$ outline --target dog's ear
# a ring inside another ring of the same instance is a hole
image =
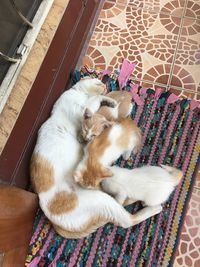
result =
[[[85,120],[91,118],[92,116],[92,112],[87,108],[86,107],[84,114],[84,118]]]
[[[108,168],[102,168],[102,178],[106,178],[111,177],[113,176],[113,172]]]

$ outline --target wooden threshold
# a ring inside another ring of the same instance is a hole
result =
[[[37,195],[19,188],[8,186],[2,186],[0,189],[0,266],[6,267],[10,267],[14,266],[18,267],[24,266],[24,264],[32,232],[33,223],[38,206],[38,200]]]
[[[69,82],[70,72],[73,71],[76,65],[77,61],[98,7],[101,1],[93,0],[71,0],[68,5],[45,58],[42,64],[39,72],[29,94],[16,123],[0,157],[0,181],[9,185],[15,185],[22,188],[28,188],[29,184],[29,165],[30,159],[35,143],[37,135],[37,132],[42,123],[47,119],[54,103],[64,90]]]

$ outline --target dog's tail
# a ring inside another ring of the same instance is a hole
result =
[[[161,163],[161,167],[167,171],[171,176],[174,182],[174,186],[178,185],[183,176],[183,172],[180,170],[174,167],[173,167],[166,165],[162,165]]]

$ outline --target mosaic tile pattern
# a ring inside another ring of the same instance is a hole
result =
[[[188,97],[199,100],[200,96],[200,75],[198,75],[200,68],[200,0],[172,0],[174,1],[166,0],[107,0],[105,2],[88,47],[83,63],[97,69],[108,69],[112,70],[120,67],[123,59],[126,58],[131,62],[137,63],[132,78],[140,82],[150,84],[152,88],[156,88],[156,84],[183,97]]]
[[[173,73],[170,84],[177,87],[182,88],[193,91],[200,94],[200,90],[198,89],[200,82],[200,74],[199,76],[200,68],[200,20],[196,20],[189,18],[183,18],[182,23],[182,27],[178,46],[174,64],[173,69]],[[200,7],[200,0],[199,2],[199,9]],[[196,18],[198,15],[196,13]],[[197,99],[200,97],[196,97]]]
[[[107,69],[112,70],[120,67],[124,58],[126,58],[131,62],[137,63],[136,67],[132,76],[134,82],[144,87],[150,87],[154,89],[160,87],[164,90],[169,90],[177,95],[181,98],[190,98],[200,101],[200,0],[106,0],[89,44],[83,63],[91,67],[101,70]],[[200,172],[199,172],[188,207],[188,211],[183,226],[181,238],[174,263],[174,267],[187,267],[191,266],[200,267]]]
[[[135,7],[136,8],[140,8],[157,12],[162,12],[169,13],[169,15],[172,11],[174,12],[173,14],[177,16],[179,15],[180,16],[182,15],[185,4],[185,1],[183,0],[168,1],[164,0],[124,0],[110,0],[110,2],[125,4],[127,4]]]

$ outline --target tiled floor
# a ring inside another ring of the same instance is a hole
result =
[[[189,97],[200,101],[200,0],[106,0],[101,11],[82,64],[101,70],[108,69],[112,70],[120,67],[124,57],[137,64],[132,76],[133,80],[145,87],[155,88],[160,87],[173,92],[182,97]],[[182,231],[181,238],[174,264],[174,267],[200,266],[200,172],[194,187]]]
[[[200,0],[134,0],[107,0],[105,2],[88,47],[83,63],[99,69],[112,69],[119,68],[124,57],[130,61],[138,64],[133,74],[133,79],[144,86],[150,86],[154,88],[161,87],[174,92],[179,95],[190,97],[196,99],[200,100]]]

